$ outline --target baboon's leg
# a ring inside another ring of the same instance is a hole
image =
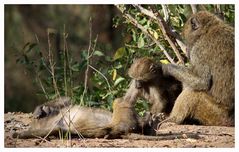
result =
[[[124,100],[130,103],[135,104],[135,103],[137,100],[137,98],[140,93],[140,89],[138,89],[136,88],[136,84],[135,80],[132,80],[128,89],[126,93],[125,92]]]
[[[196,99],[193,99],[193,100],[189,98],[190,94],[191,91],[187,90],[183,90],[176,100],[173,108],[170,114],[169,118],[162,122],[169,121],[174,122],[178,124],[179,124],[183,123],[186,118],[190,116],[191,113],[192,115],[192,108],[194,108],[196,107],[196,103],[193,101]]]
[[[204,125],[208,125],[225,126],[233,126],[234,124],[233,118],[232,120],[230,117],[228,111],[225,107],[220,104],[217,103],[214,98],[206,93],[202,92],[193,92],[195,93],[195,97],[198,96],[197,100],[196,98],[195,101],[195,102],[199,99],[199,104],[195,107],[197,107],[195,111],[194,112],[194,118],[198,120]]]
[[[33,120],[30,125],[30,127],[27,131],[17,132],[12,135],[13,138],[31,138],[44,137],[50,135],[57,135],[58,132],[59,134],[59,130],[63,130],[64,132],[64,124],[62,124],[63,117],[62,119],[61,116],[50,116],[40,119],[33,119]]]
[[[25,139],[29,138],[33,138],[44,137],[50,135],[55,135],[59,134],[60,129],[59,128],[55,128],[52,130],[51,130],[47,128],[48,129],[38,129],[34,130],[36,129],[32,130],[30,129],[26,131],[24,131],[17,133],[13,133],[12,137],[15,138]]]
[[[227,112],[224,108],[217,105],[213,98],[209,95],[204,92],[196,91],[194,91],[190,89],[186,89],[182,91],[182,92],[178,97],[173,108],[169,118],[162,122],[170,121],[174,122],[178,124],[182,124],[186,118],[199,120],[198,121],[203,125],[227,125],[228,122],[230,122]]]

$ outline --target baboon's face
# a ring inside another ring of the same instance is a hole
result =
[[[207,31],[207,30],[212,22],[214,22],[215,18],[214,15],[213,15],[206,11],[202,11],[192,15],[187,21],[184,26],[182,34],[182,36],[186,42],[186,43],[189,47],[193,46],[195,42],[199,39],[201,35],[204,35]]]
[[[130,77],[134,79],[135,80],[136,88],[139,89],[146,85],[149,81],[154,79],[157,75],[159,71],[159,69],[161,69],[159,64],[157,64],[151,59],[147,57],[142,57],[144,58],[139,58],[135,60],[129,69],[128,73]]]

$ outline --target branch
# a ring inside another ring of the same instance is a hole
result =
[[[64,24],[64,29],[63,36],[64,46],[63,50],[64,54],[63,52],[64,56],[63,54],[64,58],[64,83],[65,89],[64,87],[65,91],[65,96],[68,96],[68,92],[67,77],[67,71],[68,57],[68,53],[66,47],[67,47],[66,44],[66,31],[65,26]]]
[[[142,135],[134,133],[130,133],[132,134],[125,135],[121,135],[122,138],[124,139],[141,140],[156,141],[163,140],[167,140],[182,139],[186,139],[190,138],[195,139],[200,139],[200,136],[196,133],[188,133],[180,134],[182,133],[169,134],[163,135],[165,134],[154,136]]]
[[[69,90],[70,94],[71,92],[70,97],[73,97],[74,95],[72,88],[73,88],[73,81],[72,74],[73,76],[72,71],[72,70],[70,66],[70,62],[69,51],[67,43],[68,33],[65,32],[65,24],[64,26],[64,47],[66,54],[65,56],[68,68],[67,68],[69,71],[70,87],[69,86],[70,92]]]
[[[96,35],[96,37],[94,41],[94,45],[91,53],[88,57],[89,60],[94,54],[97,42],[98,38],[98,35]]]
[[[163,4],[161,4],[164,15],[164,19],[167,23],[169,21],[170,17],[168,10],[168,9],[167,5]]]
[[[146,9],[139,5],[134,5],[136,8],[140,10],[140,12],[151,18],[153,18],[158,24],[165,38],[168,42],[174,51],[179,61],[179,62],[184,64],[183,58],[182,57],[179,52],[179,51],[176,46],[172,39],[169,36],[167,31],[169,31],[169,28],[166,23],[162,17],[158,12],[156,17],[154,13],[152,12],[154,11],[150,11]]]
[[[51,29],[49,29],[47,30],[48,36],[48,58],[50,67],[50,71],[49,72],[51,73],[52,77],[52,81],[55,92],[56,95],[57,93],[58,97],[60,97],[60,94],[58,89],[57,82],[55,78],[55,66],[54,59],[52,51],[52,47],[50,39],[50,34],[54,33],[55,31]]]
[[[85,73],[84,86],[84,90],[81,98],[81,102],[80,106],[83,102],[84,96],[87,91],[88,79],[89,67],[90,63],[90,59],[89,56],[90,58],[90,53],[92,42],[92,21],[90,17],[89,24],[89,28],[90,26],[89,31],[89,44],[87,52],[87,61]]]
[[[159,46],[162,51],[163,49],[163,52],[167,58],[171,63],[175,64],[174,60],[172,58],[168,53],[165,48],[161,45],[159,41],[158,41],[149,33],[147,29],[145,29],[142,25],[138,24],[137,20],[135,20],[132,16],[128,14],[124,14],[122,10],[120,9],[118,5],[115,6],[122,12],[122,13],[124,17],[128,19],[131,23],[132,24],[138,28],[146,35],[152,40]]]
[[[112,92],[111,87],[108,80],[105,76],[105,75],[95,68],[93,66],[89,65],[89,67],[98,73],[105,79],[108,86],[110,92]]]
[[[45,87],[44,89],[44,85],[43,85],[41,80],[39,71],[37,71],[34,67],[34,71],[36,75],[36,81],[38,81],[41,88],[43,92],[46,99],[50,99],[49,98],[48,92],[47,94]],[[39,46],[40,43],[37,35],[35,34],[36,41]]]
[[[197,5],[193,4],[190,5],[193,13],[194,14],[198,12],[197,7]]]
[[[164,21],[166,22],[168,22],[164,24],[166,26],[164,26],[166,30],[166,33],[170,36],[174,38],[175,38],[176,42],[179,46],[184,54],[187,55],[186,50],[186,46],[183,42],[180,35],[177,33],[172,31],[172,27],[171,26],[167,24],[168,23],[170,19],[170,17],[167,5],[163,5],[163,4],[161,5],[163,10],[164,16]]]
[[[225,19],[225,17],[220,5],[221,4],[214,4],[214,13],[218,15],[217,16],[223,20]]]

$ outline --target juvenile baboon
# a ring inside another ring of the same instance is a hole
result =
[[[135,102],[137,97],[141,97],[149,101],[150,105],[150,113],[155,114],[163,112],[167,114],[171,112],[172,108],[177,97],[180,93],[182,91],[182,87],[181,83],[171,76],[164,76],[162,72],[161,64],[156,62],[151,59],[147,57],[143,57],[135,60],[129,69],[128,73],[131,78],[133,79],[128,90],[127,91],[125,95],[125,100],[133,103]]]
[[[204,125],[228,125],[226,126],[234,125],[234,90],[235,86],[234,81],[234,28],[226,24],[216,16],[208,12],[203,11],[192,15],[186,23],[182,34],[187,44],[190,63],[189,67],[175,65],[171,64],[163,65],[162,68],[164,75],[171,75],[183,83],[183,90],[177,99],[168,120],[165,121],[174,121],[179,124],[188,118],[193,118],[199,120],[200,123]]]
[[[101,109],[85,107],[75,105],[71,106],[62,107],[61,109],[56,109],[59,111],[56,113],[52,113],[47,116],[43,117],[39,119],[34,119],[30,126],[31,126],[29,130],[18,133],[14,133],[13,137],[23,138],[27,138],[44,137],[50,135],[58,135],[60,130],[64,132],[68,131],[73,134],[80,134],[85,137],[99,137],[114,138],[118,138],[122,135],[127,134],[131,132],[137,132],[142,131],[143,125],[147,124],[143,122],[142,123],[143,119],[139,118],[137,114],[134,109],[134,106],[129,102],[123,101],[120,97],[114,101],[113,106],[113,116],[111,112]],[[54,102],[48,103],[37,107],[42,107],[47,105],[48,108],[53,109],[54,107],[58,107],[57,103],[61,104],[61,103],[66,100],[58,99]],[[37,109],[38,114],[46,111]]]

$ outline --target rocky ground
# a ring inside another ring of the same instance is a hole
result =
[[[6,113],[4,116],[4,130],[5,128],[4,143],[5,147],[159,147],[157,148],[164,147],[210,147],[235,148],[235,127],[204,126],[188,125],[167,125],[161,128],[159,131],[162,135],[168,134],[171,138],[166,137],[162,136],[163,137],[157,140],[126,139],[114,139],[110,140],[106,139],[90,139],[75,137],[70,140],[68,139],[58,139],[54,137],[51,137],[47,139],[13,139],[10,135],[16,131],[20,131],[24,130],[28,128],[32,118],[32,114],[20,113]]]

